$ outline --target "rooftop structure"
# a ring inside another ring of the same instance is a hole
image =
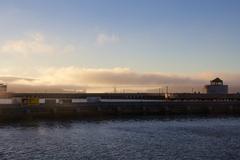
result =
[[[222,80],[219,78],[215,78],[215,79],[210,81],[210,84],[213,85],[223,85],[223,80]]]

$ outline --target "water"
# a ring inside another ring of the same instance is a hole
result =
[[[18,160],[27,159],[51,160],[72,159],[86,159],[93,160],[100,159],[104,160],[119,159],[134,159],[138,160],[149,159],[161,159],[166,160],[181,159],[192,160],[196,159],[222,160],[239,159],[240,155],[240,118],[176,118],[165,119],[150,118],[146,119],[127,119],[115,120],[93,121],[66,121],[62,122],[52,121],[21,122],[8,124],[0,124],[0,159]]]

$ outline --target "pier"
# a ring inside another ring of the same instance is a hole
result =
[[[130,93],[12,93],[6,92],[6,86],[2,85],[2,92],[0,92],[0,120],[39,119],[46,118],[55,119],[72,118],[101,117],[109,116],[142,115],[240,115],[240,94],[228,94],[228,85],[224,85],[222,80],[219,77],[209,82],[211,84],[206,86],[206,93]]]

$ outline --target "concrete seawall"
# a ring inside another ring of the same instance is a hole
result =
[[[49,104],[33,105],[33,106],[14,104],[4,105],[0,105],[0,120],[4,121],[5,120],[32,119],[57,118],[57,119],[68,118],[81,118],[92,117],[113,116],[136,115],[240,115],[240,101],[176,101],[178,102],[170,101],[165,101],[161,102],[99,102],[95,103],[59,104]]]

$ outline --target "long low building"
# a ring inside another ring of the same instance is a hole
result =
[[[199,101],[206,100],[240,100],[240,94],[208,94],[192,93],[174,93],[176,94],[172,93],[174,94],[168,94],[168,97],[167,95],[166,99],[171,100],[201,100]]]
[[[0,98],[36,98],[43,99],[41,98],[54,99],[85,99],[93,97],[99,97],[102,99],[131,99],[160,100],[201,100],[228,99],[232,100],[236,99],[236,100],[240,99],[240,94],[213,94],[193,93],[171,93],[167,94],[147,93],[0,93]]]
[[[100,97],[103,99],[164,99],[165,97],[165,95],[164,94],[152,93],[12,93],[11,95],[14,97],[27,97],[46,98],[79,98],[96,97]]]

